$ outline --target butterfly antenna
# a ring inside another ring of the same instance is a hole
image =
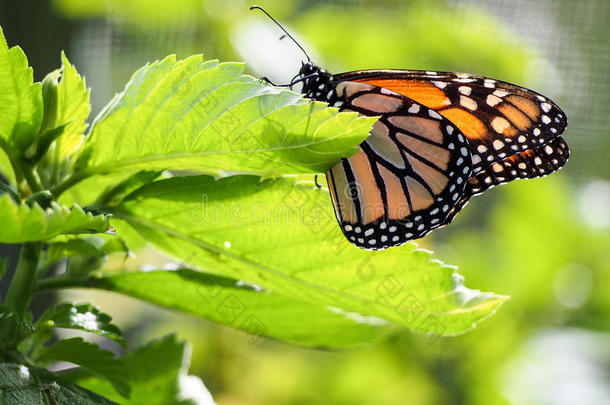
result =
[[[264,13],[284,32],[286,36],[292,40],[301,50],[307,58],[308,62],[311,62],[311,59],[307,53],[301,45],[296,41],[294,37],[292,37],[282,25],[276,20],[265,10],[259,6],[252,6],[251,5],[250,10],[258,9]]]

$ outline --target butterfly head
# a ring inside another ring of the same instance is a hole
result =
[[[303,82],[302,92],[306,97],[318,100],[323,100],[328,91],[327,88],[331,79],[331,74],[312,63],[311,61],[303,62],[296,81]]]

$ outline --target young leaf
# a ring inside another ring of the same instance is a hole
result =
[[[385,335],[391,328],[381,319],[352,316],[332,310],[323,305],[302,301],[289,296],[284,296],[277,292],[254,287],[234,279],[207,274],[190,269],[184,268],[173,271],[162,270],[111,275],[89,279],[87,286],[116,292],[169,308],[192,314],[215,322],[231,326],[249,333],[253,342],[261,335],[298,344],[318,347],[339,348],[372,341]]]
[[[215,173],[219,170],[244,171],[262,173],[312,173],[325,171],[340,158],[355,153],[357,145],[366,138],[375,118],[358,117],[356,113],[340,113],[323,103],[307,101],[299,94],[267,85],[252,77],[243,75],[243,64],[204,61],[200,55],[177,61],[173,55],[138,70],[121,93],[116,96],[96,118],[78,164],[78,169],[83,177],[106,172],[142,169],[155,170],[174,169]]]
[[[188,369],[191,353],[190,348],[186,342],[178,341],[173,334],[154,341],[127,354],[122,358],[131,374],[132,389],[129,401],[117,396],[105,381],[79,373],[68,373],[65,377],[78,384],[127,405],[138,405],[142,404],[155,405],[175,404],[184,405],[196,403],[203,405],[214,405],[213,399],[199,378],[188,374]],[[189,384],[186,391],[184,386],[186,380]]]
[[[12,157],[22,154],[34,141],[41,125],[43,114],[43,105],[41,87],[41,83],[33,83],[33,70],[27,66],[27,59],[20,47],[14,47],[9,49],[0,27],[0,146]]]
[[[415,331],[440,335],[454,335],[472,329],[477,322],[491,314],[507,297],[467,289],[453,268],[431,259],[430,252],[418,249],[412,244],[379,252],[369,252],[354,247],[344,239],[334,217],[327,190],[317,188],[312,184],[297,184],[294,179],[286,178],[262,181],[257,176],[235,176],[216,180],[208,176],[192,176],[161,180],[145,186],[126,197],[115,212],[116,217],[125,221],[145,238],[167,253],[217,274],[250,282],[292,298],[320,305],[340,308],[344,312],[378,317]],[[123,222],[118,220],[114,224],[120,236]]]
[[[106,337],[115,341],[123,346],[126,346],[126,342],[122,336],[120,329],[115,325],[111,323],[112,319],[108,314],[101,312],[99,308],[90,304],[74,305],[70,303],[61,303],[51,307],[38,319],[37,324],[37,328],[46,328],[57,327],[75,329],[81,330],[93,333]]]
[[[0,363],[0,403],[4,405],[37,405],[60,404],[99,405],[116,405],[116,403],[78,386],[64,381],[46,370],[40,368],[14,363]]]
[[[31,206],[17,204],[5,194],[0,196],[0,239],[0,243],[20,243],[30,241],[37,241],[49,239],[60,234],[91,233],[105,232],[109,225],[107,215],[95,215],[84,211],[77,204],[70,208],[60,205],[54,202],[50,202],[50,207],[44,210],[36,202]]]
[[[42,363],[49,363],[55,361],[64,361],[76,364],[87,369],[98,376],[109,381],[116,390],[124,397],[129,397],[130,392],[129,373],[123,361],[115,358],[111,352],[100,349],[97,345],[85,341],[80,337],[66,339],[60,340],[52,345],[41,350],[35,360]]]
[[[59,128],[63,129],[56,140],[58,153],[60,158],[72,153],[81,143],[86,126],[85,122],[91,110],[89,102],[90,90],[86,88],[85,79],[80,76],[73,65],[68,61],[64,51],[61,55],[62,65],[61,69],[48,75],[43,82],[44,107],[45,113],[41,131],[50,133]]]

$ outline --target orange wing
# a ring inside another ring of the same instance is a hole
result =
[[[565,114],[554,102],[536,92],[504,82],[468,74],[406,70],[364,71],[344,73],[333,77],[335,81],[350,80],[386,88],[418,102],[440,113],[460,129],[468,139],[472,156],[473,170],[475,174],[512,155],[547,144],[561,134],[567,126],[567,120]]]
[[[409,240],[422,237],[432,230],[443,225],[448,214],[463,195],[467,181],[472,175],[471,158],[467,141],[456,126],[436,112],[393,91],[362,83],[343,81],[334,88],[343,111],[350,110],[369,116],[380,115],[369,137],[360,146],[360,151],[348,159],[343,159],[326,174],[337,219],[346,237],[357,246],[367,249],[381,249],[402,244]]]

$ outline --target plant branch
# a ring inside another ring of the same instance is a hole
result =
[[[42,248],[42,242],[30,242],[24,244],[21,250],[19,261],[9,288],[6,299],[6,305],[11,311],[20,316],[24,315],[28,307],[34,290],[34,286],[39,259]]]
[[[65,191],[75,185],[89,176],[89,174],[85,172],[79,172],[77,171],[69,176],[69,177],[53,188],[51,189],[51,193],[56,199]]]
[[[35,193],[43,190],[44,188],[41,183],[37,175],[33,170],[30,164],[26,162],[19,157],[14,160],[14,164],[18,169],[25,179],[32,193]]]
[[[39,280],[34,288],[35,292],[40,292],[50,290],[73,288],[90,288],[92,277],[83,277],[77,278],[64,274],[59,276],[51,277]]]

